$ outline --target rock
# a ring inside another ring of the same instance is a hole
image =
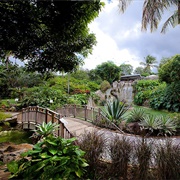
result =
[[[34,145],[25,143],[17,145],[12,143],[1,143],[0,146],[1,150],[0,151],[0,161],[4,162],[2,163],[7,163],[13,160],[15,160],[19,158],[21,153],[28,151],[28,150],[33,148],[33,146]]]

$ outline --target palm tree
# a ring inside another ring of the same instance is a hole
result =
[[[151,32],[157,29],[158,28],[158,24],[161,19],[165,9],[167,9],[172,6],[175,5],[177,8],[177,10],[167,19],[162,28],[161,32],[164,33],[166,32],[168,26],[170,25],[173,27],[174,27],[178,24],[180,24],[180,0],[144,0],[143,8],[142,21],[142,30],[147,30],[147,26],[150,25],[150,28]],[[119,0],[119,5],[120,11],[124,13],[125,10],[132,0]]]
[[[145,66],[144,71],[148,73],[152,72],[151,71],[151,68],[154,67],[158,68],[157,67],[159,66],[155,65],[157,63],[156,58],[150,55],[149,55],[145,57],[145,62],[140,62],[141,65]]]

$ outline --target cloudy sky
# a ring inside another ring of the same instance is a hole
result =
[[[164,15],[162,20],[159,25],[159,29],[152,33],[149,30],[145,32],[141,32],[141,22],[142,12],[143,0],[134,0],[128,7],[124,14],[120,13],[118,9],[118,0],[114,0],[110,3],[107,3],[103,9],[100,13],[98,18],[97,18],[89,25],[90,31],[96,35],[97,43],[94,47],[92,55],[90,55],[85,59],[83,68],[88,69],[94,69],[98,65],[109,60],[113,61],[117,66],[123,63],[130,64],[135,68],[139,66],[139,62],[142,62],[147,55],[151,55],[155,57],[159,62],[162,57],[170,57],[176,54],[180,54],[180,24],[174,28],[170,27],[165,34],[160,33],[161,28],[164,21],[169,15],[173,13],[173,10],[168,10]]]

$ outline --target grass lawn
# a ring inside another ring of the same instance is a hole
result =
[[[169,112],[165,110],[155,110],[147,107],[141,106],[133,105],[133,108],[130,108],[123,116],[123,117],[127,118],[130,113],[133,109],[143,109],[144,110],[146,114],[151,114],[155,116],[160,116],[160,115],[173,117],[174,115],[175,117],[175,114],[171,112]],[[180,114],[179,112],[178,114]]]

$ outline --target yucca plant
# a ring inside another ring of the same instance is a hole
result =
[[[161,129],[162,125],[162,123],[160,119],[153,115],[146,115],[143,119],[142,121],[141,119],[140,125],[142,128],[143,129],[147,130],[149,134],[151,134],[155,131]]]
[[[122,117],[126,112],[129,108],[127,107],[125,102],[122,102],[117,99],[111,102],[112,101],[109,101],[107,102],[104,108],[105,109],[102,109],[104,115],[115,124],[118,125],[119,125],[122,120]]]
[[[129,115],[127,120],[128,124],[130,122],[138,122],[143,120],[146,115],[145,111],[143,110],[145,109],[140,108],[136,108],[132,110]]]
[[[159,134],[167,136],[167,135],[171,135],[175,134],[176,130],[178,126],[177,121],[173,119],[169,118],[171,117],[165,116],[158,116],[160,117],[156,117],[160,120],[161,124],[161,127],[159,128],[160,132]]]

